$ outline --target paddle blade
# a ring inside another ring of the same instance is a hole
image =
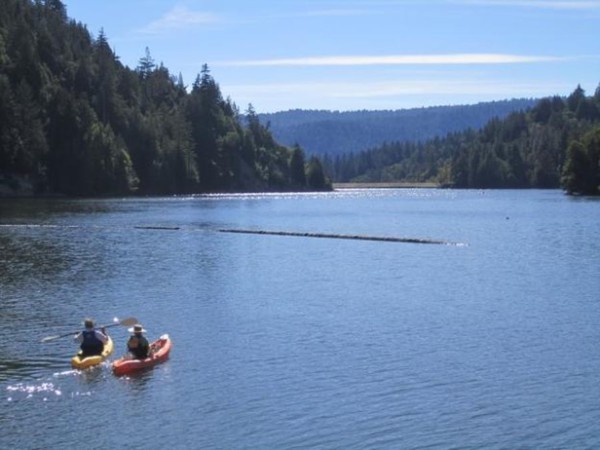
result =
[[[120,325],[125,326],[131,326],[137,324],[138,322],[137,318],[133,317],[132,317],[120,320],[116,318],[114,319],[112,324],[103,325],[102,328],[108,328],[118,326]]]
[[[61,338],[69,336],[74,336],[78,333],[76,332],[72,332],[64,334],[53,336],[49,336],[42,339],[41,340],[40,342],[43,343],[50,342],[58,339]]]
[[[132,317],[131,317],[119,321],[120,325],[127,326],[132,326],[138,323],[138,321],[136,318]]]

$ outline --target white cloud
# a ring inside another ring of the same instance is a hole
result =
[[[573,87],[555,83],[531,83],[503,82],[495,80],[482,81],[474,79],[449,81],[440,82],[440,80],[414,80],[363,82],[313,82],[253,84],[245,85],[230,85],[226,87],[227,90],[245,96],[278,96],[293,93],[294,97],[308,96],[338,98],[362,98],[383,97],[405,95],[483,95],[521,95],[528,96],[557,91]]]
[[[212,63],[216,66],[244,67],[257,66],[365,66],[390,65],[453,65],[496,64],[515,64],[559,61],[565,58],[549,56],[536,56],[501,54],[449,54],[445,55],[400,55],[378,56],[332,56],[253,60],[224,61]]]
[[[150,23],[137,31],[147,34],[158,34],[167,31],[189,28],[194,26],[212,24],[222,21],[217,15],[206,12],[193,11],[181,6],[176,6],[159,19]]]
[[[264,112],[278,111],[293,108],[343,110],[412,108],[448,104],[463,104],[512,98],[539,97],[554,95],[563,95],[573,90],[573,85],[559,82],[526,82],[491,80],[482,80],[475,77],[455,80],[423,79],[403,80],[340,82],[305,82],[246,84],[221,84],[222,91],[241,105],[252,103],[257,111]]]
[[[425,79],[384,80],[380,81],[308,82],[237,84],[222,83],[221,88],[224,94],[234,99],[238,105],[253,104],[258,112],[272,112],[295,108],[342,110],[415,108],[440,105],[477,103],[483,101],[504,100],[510,98],[522,98],[543,97],[553,95],[565,95],[573,91],[573,85],[559,82],[517,81],[492,79],[485,80],[475,77],[468,77],[453,80],[429,78]]]

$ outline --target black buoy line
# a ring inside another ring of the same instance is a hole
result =
[[[134,226],[135,229],[139,229],[158,230],[178,230],[181,228],[178,226],[155,226],[147,225],[149,226],[141,225],[137,225],[139,226]]]
[[[413,238],[385,237],[358,235],[331,234],[323,233],[299,232],[276,231],[260,230],[237,229],[219,229],[218,232],[230,233],[253,234],[265,235],[288,236],[302,237],[321,238],[346,239],[355,240],[408,243],[423,244],[454,245],[460,245],[455,243],[440,240]]]

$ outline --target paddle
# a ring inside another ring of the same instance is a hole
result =
[[[119,320],[115,318],[115,323],[103,326],[99,328],[107,328],[116,326],[120,325],[125,326],[132,326],[138,323],[138,319],[131,317],[119,321]],[[79,331],[67,333],[60,335],[54,336],[50,336],[43,338],[40,342],[44,343],[48,342],[64,337],[76,335]]]

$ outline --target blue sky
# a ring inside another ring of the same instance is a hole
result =
[[[258,113],[296,109],[360,110],[399,109],[520,98],[535,98],[553,95],[568,95],[579,85],[591,96],[600,83],[600,1],[516,0],[114,0],[63,0],[70,17],[86,25],[94,37],[103,29],[113,49],[125,65],[135,69],[147,46],[156,63],[163,63],[173,75],[182,74],[185,84],[191,85],[204,64],[208,65],[224,96],[232,99],[243,112],[250,102]]]

